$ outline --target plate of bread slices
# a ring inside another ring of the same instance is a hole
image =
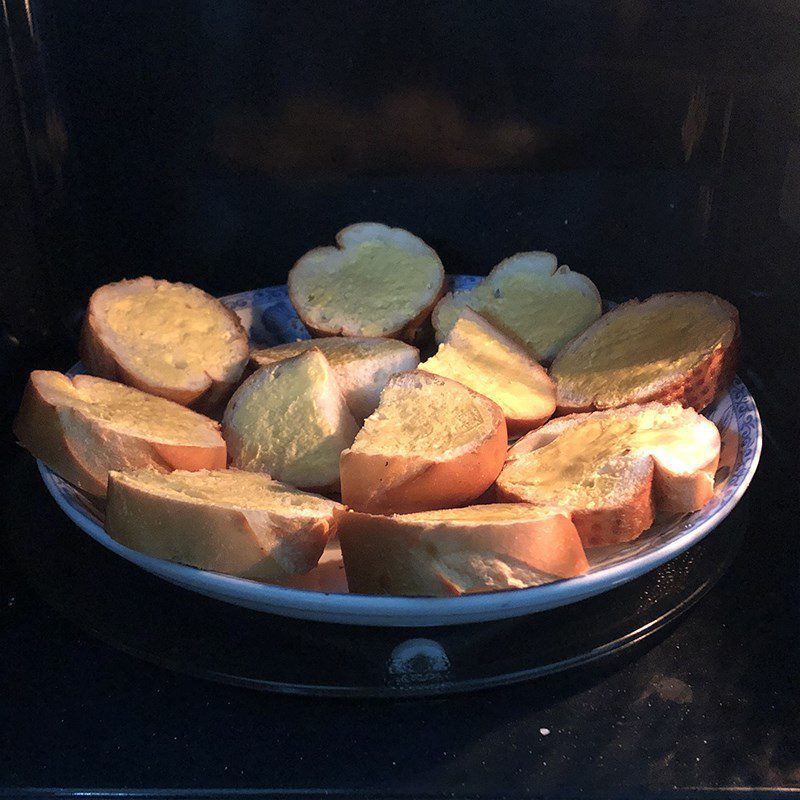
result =
[[[727,301],[705,292],[665,293],[608,307],[590,278],[559,264],[552,254],[534,251],[507,257],[485,277],[447,276],[434,249],[406,230],[362,222],[339,231],[334,245],[312,248],[289,270],[288,283],[217,299],[194,286],[145,277],[102,286],[90,297],[80,343],[80,361],[66,373],[38,370],[31,373],[13,429],[20,444],[36,457],[46,486],[66,514],[97,542],[143,569],[191,591],[271,614],[339,623],[393,626],[446,625],[509,618],[578,602],[640,576],[684,552],[715,528],[741,499],[757,467],[761,445],[760,419],[752,397],[736,375],[740,336],[738,312]]]

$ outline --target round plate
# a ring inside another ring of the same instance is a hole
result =
[[[330,545],[318,567],[291,587],[270,585],[157,559],[126,548],[107,535],[102,526],[102,512],[84,496],[40,463],[39,467],[43,480],[58,504],[78,526],[105,547],[147,571],[191,591],[251,609],[296,618],[355,625],[394,626],[444,626],[510,618],[564,606],[604,592],[632,580],[680,555],[709,533],[731,512],[746,490],[758,464],[762,441],[760,418],[754,400],[738,377],[726,393],[704,412],[720,429],[722,446],[714,497],[701,511],[660,519],[635,542],[588,550],[590,569],[586,575],[525,589],[508,590],[449,598],[378,597],[347,594],[337,544]],[[285,285],[225,297],[223,302],[238,313],[256,343],[271,344],[309,336],[289,302]],[[454,279],[457,290],[472,285],[479,279],[460,275]],[[71,373],[82,370],[78,363]]]

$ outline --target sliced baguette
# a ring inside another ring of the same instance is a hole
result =
[[[551,417],[556,407],[555,385],[543,367],[531,358],[521,346],[503,334],[470,309],[465,308],[435,355],[420,365],[419,369],[456,380],[497,403],[505,415],[509,436],[519,436],[541,425]]]
[[[358,594],[446,596],[532,586],[582,574],[588,570],[588,564],[580,538],[574,525],[563,511],[523,504],[496,504],[384,517],[354,512],[345,513],[341,518],[339,534],[349,591]]]
[[[368,418],[352,445],[341,455],[341,485],[343,502],[355,510],[381,514],[414,512],[458,506],[475,499],[489,487],[498,475],[505,457],[507,434],[504,415],[495,403],[459,383],[422,371],[396,374],[388,381],[377,410]]]
[[[435,308],[432,319],[438,342],[445,341],[464,307],[470,307],[497,328],[520,343],[534,360],[541,363],[550,363],[563,345],[595,321],[601,315],[601,300],[597,289],[590,279],[566,266],[559,267],[555,255],[543,252],[524,252],[507,258],[494,267],[487,277],[474,288],[446,295]]]
[[[227,443],[232,466],[240,469],[270,474],[276,479],[298,487],[323,491],[338,491],[340,453],[353,442],[358,427],[344,400],[332,370],[325,357],[319,350],[313,349],[260,369],[244,382],[235,393],[224,412],[222,433]]]
[[[416,348],[398,340],[379,338],[353,337],[327,337],[288,343],[264,349],[251,350],[251,366],[255,368],[269,365],[286,358],[298,355],[312,348],[320,350],[328,360],[340,389],[354,418],[360,422],[374,411],[378,404],[381,392],[390,376],[397,373],[414,369],[419,364],[419,353]]]
[[[98,497],[105,496],[109,470],[150,467],[163,471],[178,469],[194,470],[224,468],[226,463],[226,447],[216,422],[175,403],[118,383],[86,375],[70,378],[58,372],[34,371],[30,376],[13,429],[19,443],[64,479],[91,495]]]
[[[557,384],[559,414],[565,414],[653,401],[668,403],[675,401],[699,411],[706,407],[734,378],[738,355],[738,312],[732,305],[711,293],[659,293],[644,301],[632,300],[607,313],[563,349],[553,363],[551,373]]]
[[[684,409],[678,404],[649,403],[613,410],[573,415],[553,420],[524,437],[509,450],[508,459],[497,481],[498,499],[562,508],[570,514],[586,547],[618,543],[635,539],[652,524],[655,511],[688,512],[701,508],[713,496],[715,475],[720,453],[720,436],[715,424],[691,409]]]
[[[337,247],[319,247],[307,253],[296,262],[288,275],[288,290],[291,301],[301,319],[313,336],[337,335],[395,338],[410,342],[417,340],[431,310],[444,292],[444,269],[435,251],[417,237],[405,230],[376,223],[358,223],[341,230],[336,237]]]
[[[228,470],[192,472],[178,471],[165,475],[149,469],[110,473],[106,511],[106,531],[116,540],[128,547],[151,556],[236,576],[267,581],[280,580],[288,576],[306,573],[316,565],[330,536],[335,532],[337,519],[345,509],[337,503],[281,484],[262,474]]]
[[[191,285],[142,277],[134,280],[125,280],[100,287],[91,296],[81,336],[80,355],[88,371],[101,377],[116,380],[206,413],[219,414],[239,381],[249,355],[248,337],[236,314],[210,295]]]

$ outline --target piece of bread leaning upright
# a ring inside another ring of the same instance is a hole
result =
[[[355,510],[378,514],[405,513],[455,507],[476,499],[489,488],[499,473],[505,458],[507,443],[507,430],[503,412],[496,403],[455,381],[422,370],[394,375],[383,390],[378,408],[365,422],[350,448],[342,452],[340,465],[342,502]]]
[[[522,435],[546,422],[556,409],[555,385],[544,368],[529,355],[522,346],[502,333],[469,308],[464,308],[436,354],[421,364],[419,369],[456,380],[497,403],[505,413],[509,436]]]
[[[87,370],[97,376],[118,381],[211,415],[219,415],[239,381],[249,356],[248,337],[237,315],[212,296],[192,285],[142,277],[132,280],[124,280],[100,287],[91,295],[81,335],[80,356]]]
[[[464,308],[469,307],[501,331],[521,344],[532,358],[541,363],[550,363],[565,343],[584,330],[600,316],[602,308],[600,295],[595,285],[587,276],[573,271],[566,265],[559,266],[556,256],[548,252],[533,251],[514,254],[497,264],[483,280],[474,287],[448,294],[437,304],[431,318],[438,342],[445,341]]]
[[[721,390],[727,387],[735,376],[739,346],[739,317],[735,307],[715,295],[703,292],[677,292],[653,295],[645,301],[631,300],[607,313],[562,349],[552,365],[551,376],[556,380],[558,412],[563,414],[611,408],[652,401],[667,403],[675,401],[699,411],[711,403]]]
[[[360,422],[372,413],[378,405],[381,391],[391,375],[413,369],[419,364],[419,351],[415,347],[398,340],[373,337],[323,337],[315,339],[300,340],[271,347],[251,350],[250,366],[254,370],[317,348],[326,358],[335,376],[337,383],[354,418]]]
[[[238,469],[267,473],[276,479],[300,488],[321,491],[338,491],[340,454],[355,438],[358,428],[326,358],[319,350],[312,348],[296,356],[275,362],[259,369],[240,386],[231,399],[224,413],[222,431],[227,443],[231,465]]]
[[[291,301],[299,316],[313,336],[353,336],[394,338],[413,343],[420,338],[432,309],[444,292],[445,276],[443,267],[437,253],[420,239],[406,230],[377,223],[357,223],[341,230],[336,236],[337,246],[319,247],[308,252],[295,263],[288,275],[288,290]]]

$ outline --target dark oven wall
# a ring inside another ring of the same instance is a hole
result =
[[[792,3],[765,2],[661,4],[647,0],[615,0],[606,3],[316,2],[85,3],[74,0],[43,0],[30,6],[11,0],[12,38],[34,179],[35,232],[45,263],[36,268],[48,291],[20,290],[19,303],[42,303],[70,342],[89,292],[102,282],[143,273],[193,282],[217,294],[282,282],[294,259],[350,222],[373,219],[409,228],[434,246],[451,272],[484,273],[502,257],[523,249],[545,249],[593,278],[607,298],[618,299],[669,289],[712,289],[741,307],[751,362],[769,373],[776,336],[796,351],[797,246],[800,229],[799,17]],[[29,27],[38,39],[26,50]]]

